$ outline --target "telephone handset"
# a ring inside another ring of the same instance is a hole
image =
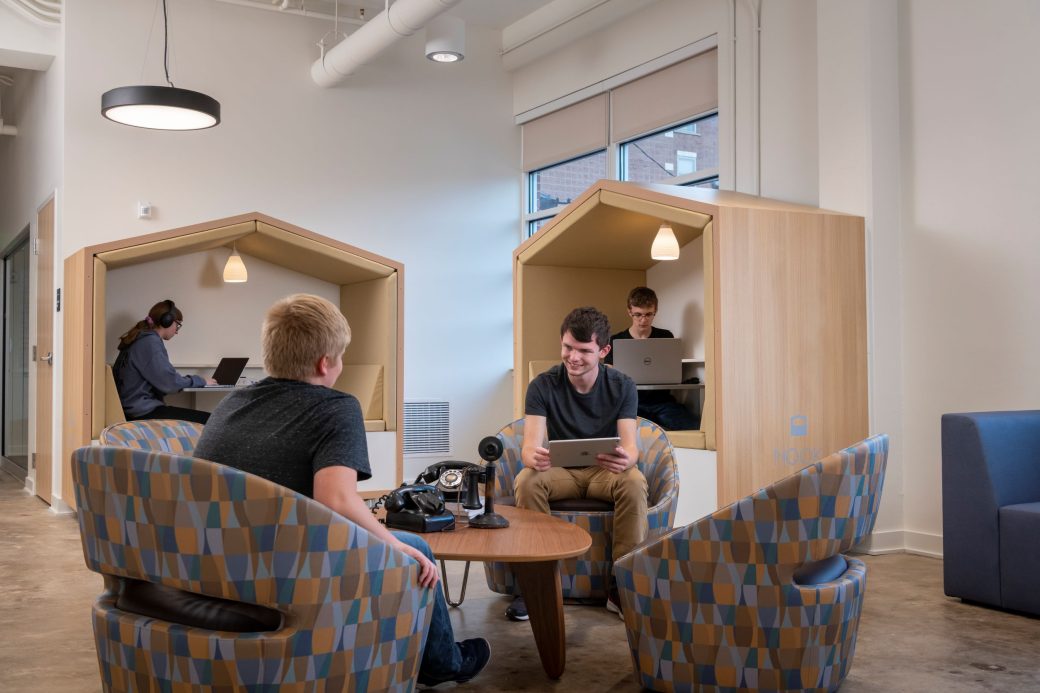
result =
[[[410,486],[403,486],[390,492],[385,501],[384,506],[388,512],[399,512],[420,513],[430,515],[436,515],[444,512],[444,497],[431,485],[412,485]]]
[[[449,460],[431,465],[418,475],[415,481],[416,484],[428,484],[435,485],[444,495],[447,502],[458,502],[465,498],[468,486],[467,476],[482,473],[483,469],[480,465],[467,462]]]
[[[386,511],[385,523],[387,527],[415,532],[434,532],[454,529],[454,515],[445,509],[445,500],[443,494],[434,486],[426,484],[406,485],[390,492],[383,503]]]

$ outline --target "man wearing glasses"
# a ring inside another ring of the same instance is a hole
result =
[[[656,315],[658,304],[656,293],[648,287],[640,286],[631,290],[627,298],[628,312],[633,324],[627,329],[612,335],[610,339],[611,350],[605,357],[605,362],[612,365],[614,341],[620,339],[639,339],[674,338],[673,333],[669,330],[652,326]],[[666,430],[689,430],[699,428],[699,423],[692,413],[665,390],[640,390],[638,394],[638,415],[656,423]]]

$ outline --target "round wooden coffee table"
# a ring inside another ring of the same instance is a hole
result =
[[[515,573],[527,606],[534,637],[544,670],[550,678],[557,679],[562,676],[565,666],[565,633],[562,592],[559,570],[559,560],[584,554],[591,547],[591,537],[583,528],[546,514],[514,507],[497,505],[494,510],[509,520],[510,527],[502,529],[482,529],[462,527],[454,531],[422,534],[439,560],[494,561],[509,563]]]

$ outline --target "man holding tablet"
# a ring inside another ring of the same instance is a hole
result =
[[[636,465],[638,459],[636,418],[637,396],[635,384],[627,375],[602,365],[601,361],[609,352],[610,325],[607,316],[592,307],[582,307],[569,313],[561,325],[561,363],[535,378],[528,387],[525,406],[524,438],[521,456],[525,467],[514,481],[517,507],[549,513],[549,501],[589,497],[614,503],[612,556],[619,558],[640,543],[647,534],[648,484]],[[618,437],[620,442],[609,452],[589,456],[590,465],[585,467],[556,467],[544,440],[567,440]],[[517,596],[505,613],[511,620],[528,620],[523,596]],[[612,580],[606,608],[620,614],[616,587]]]

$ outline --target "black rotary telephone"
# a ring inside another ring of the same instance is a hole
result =
[[[421,533],[442,531],[454,529],[455,522],[454,515],[445,509],[445,497],[436,487],[426,484],[416,484],[403,486],[390,492],[384,502],[386,513],[385,523],[387,527]]]
[[[480,507],[480,484],[484,482],[484,467],[468,462],[448,460],[431,465],[418,475],[415,484],[428,484],[436,486],[442,493],[446,502],[451,503],[462,503],[465,508],[473,509]]]

